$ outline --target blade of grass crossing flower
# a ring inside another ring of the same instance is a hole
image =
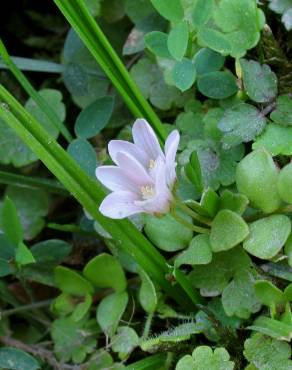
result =
[[[91,195],[92,199],[94,199],[96,208],[97,208],[106,195],[102,187],[98,183],[98,182],[86,175],[83,171],[69,155],[55,142],[37,122],[32,115],[25,110],[7,91],[3,86],[0,86],[0,96],[8,105],[14,115],[22,122],[26,123],[26,127],[32,132],[39,142],[42,142],[49,152],[51,152],[66,169],[71,175],[74,178],[86,189],[87,193]],[[147,239],[142,237],[138,230],[127,220],[118,221],[124,225],[122,227],[126,230],[129,228],[129,234],[130,238],[135,239],[136,243],[145,243],[149,246],[145,250],[153,260],[155,264],[159,265],[161,269],[166,269],[166,263],[164,259],[156,249],[151,244]],[[28,127],[27,123],[31,123]]]
[[[0,104],[0,116],[20,137],[38,156],[48,168],[92,216],[118,241],[120,241],[121,248],[131,255],[144,270],[173,298],[180,304],[190,306],[190,301],[188,297],[179,286],[172,286],[165,278],[166,261],[144,236],[128,221],[115,221],[107,219],[99,213],[97,207],[99,203],[104,196],[104,192],[93,179],[89,178],[67,153],[53,140],[49,136],[42,127],[39,126],[37,121],[0,85],[0,98],[5,104]],[[149,256],[152,254],[158,256],[160,261],[164,260],[164,268]],[[138,233],[140,237],[135,236],[134,240],[130,237]],[[151,254],[149,254],[149,248],[151,248]]]
[[[89,13],[83,1],[81,0],[73,0],[69,2],[64,0],[54,0],[56,4],[83,41],[94,57],[104,70],[115,86],[122,95],[130,109],[137,118],[146,118],[152,125],[160,139],[165,140],[165,131],[158,117],[142,94],[118,56],[94,19]],[[109,72],[115,74],[114,78]],[[137,106],[133,110],[133,104]]]
[[[4,62],[23,88],[27,93],[35,102],[39,107],[47,116],[55,127],[59,129],[64,137],[68,142],[72,142],[73,138],[68,130],[65,125],[61,122],[56,114],[53,110],[47,103],[45,99],[36,91],[22,72],[18,68],[12,60],[9,55],[1,39],[0,40],[0,54]]]

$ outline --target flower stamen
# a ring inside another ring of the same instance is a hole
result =
[[[156,161],[152,159],[150,159],[148,167],[149,169],[153,169],[155,167],[156,163]]]
[[[155,190],[153,185],[144,185],[146,186],[141,186],[140,190],[142,195],[142,197],[145,201],[146,200],[153,198],[155,195]]]

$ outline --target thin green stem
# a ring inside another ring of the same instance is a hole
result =
[[[65,139],[70,143],[73,139],[73,138],[68,130],[61,120],[58,117],[55,112],[42,96],[36,91],[22,72],[18,68],[9,55],[1,39],[0,40],[0,54],[4,62],[23,88],[50,120],[51,123],[59,130],[60,130]]]
[[[180,284],[191,300],[194,304],[195,305],[203,303],[203,299],[197,290],[194,289],[190,283],[190,282],[184,273],[178,268],[174,268],[174,274],[176,281]]]
[[[15,308],[10,309],[0,312],[0,318],[2,318],[10,316],[21,312],[34,310],[40,308],[49,306],[52,302],[54,300],[50,299],[48,300],[42,301],[20,306]]]
[[[153,313],[149,313],[146,320],[142,336],[141,340],[144,340],[149,337],[149,335],[151,328],[153,317],[154,314]]]
[[[201,234],[205,234],[210,232],[210,230],[205,228],[200,227],[190,223],[183,218],[178,215],[175,211],[176,210],[172,210],[171,213],[172,217],[178,222],[191,230]]]
[[[44,189],[51,193],[59,194],[65,196],[69,195],[68,191],[58,182],[54,180],[43,178],[26,176],[12,173],[4,171],[0,171],[0,183],[9,185],[13,185],[19,187],[34,189]]]
[[[78,225],[72,224],[64,224],[62,225],[54,223],[48,223],[46,226],[47,228],[60,231],[71,233],[76,233],[84,235],[98,238],[98,234],[96,232],[92,231],[88,231],[81,229]]]
[[[174,198],[174,204],[194,219],[200,222],[209,226],[211,225],[211,220],[200,215],[192,210],[178,198],[176,198],[178,197]]]

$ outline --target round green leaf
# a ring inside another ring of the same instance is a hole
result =
[[[286,95],[281,95],[277,98],[276,103],[276,109],[271,113],[270,118],[276,123],[280,125],[291,126],[292,126],[292,97],[288,94]]]
[[[113,109],[114,101],[113,97],[109,96],[105,96],[96,100],[84,109],[78,116],[75,125],[74,129],[77,136],[84,139],[88,139],[96,135],[106,126],[110,119]]]
[[[277,78],[274,72],[273,73],[268,65],[261,65],[255,61],[248,61],[243,58],[240,62],[242,69],[244,87],[250,99],[256,102],[263,103],[268,102],[275,98],[277,94]]]
[[[25,107],[36,119],[45,129],[53,138],[57,138],[59,133],[59,128],[52,124],[51,120],[47,116],[42,110],[35,102],[32,98],[29,98],[25,105]],[[53,89],[43,89],[38,92],[41,97],[45,99],[47,103],[54,111],[57,116],[61,122],[64,122],[66,113],[65,106],[62,101],[62,94],[60,91]]]
[[[97,166],[97,156],[95,150],[87,140],[79,138],[72,141],[69,145],[67,149],[68,152],[71,156],[80,166],[87,174],[93,177],[95,177],[95,170]]]
[[[228,250],[234,247],[244,240],[248,236],[249,232],[248,226],[242,218],[236,213],[229,210],[220,210],[216,216],[212,224],[210,238],[211,245],[213,252],[218,252]]]
[[[168,252],[172,252],[186,248],[192,238],[193,234],[193,231],[179,223],[173,218],[169,214],[159,218],[151,216],[147,216],[145,228],[145,231],[150,240],[159,248]],[[179,215],[185,218],[189,222],[191,222],[191,218],[183,214]]]
[[[278,209],[281,203],[281,200],[278,194],[277,186],[278,174],[278,170],[271,156],[263,147],[250,153],[238,164],[236,172],[236,183],[239,192],[246,195],[253,206],[260,209],[266,213],[270,213]]]
[[[273,215],[268,217],[258,220],[250,224],[250,233],[248,237],[243,244],[244,249],[248,251],[251,254],[259,258],[264,259],[269,259],[275,256],[281,249],[284,245],[291,231],[291,221],[287,216],[283,215]]]
[[[85,296],[87,293],[92,294],[94,290],[90,282],[85,279],[77,272],[66,267],[62,266],[55,267],[55,280],[56,284],[62,292],[69,294],[80,296]]]
[[[236,83],[236,78],[230,72],[224,71],[214,71],[216,72],[211,72],[203,75],[198,78],[198,90],[204,95],[210,98],[217,99],[224,99],[233,95],[239,90]]]
[[[195,81],[196,77],[196,70],[194,65],[191,60],[185,58],[181,61],[176,63],[173,68],[172,73],[172,77],[174,82],[176,86],[177,87],[183,92],[187,90],[192,86]]]
[[[281,199],[290,204],[292,204],[292,163],[291,163],[287,165],[280,171],[280,172],[277,185],[279,193]]]
[[[283,292],[269,281],[265,280],[257,280],[254,285],[257,298],[259,299],[261,303],[269,307],[272,307],[278,304],[282,304],[285,303]]]
[[[180,0],[151,0],[151,2],[158,12],[165,18],[169,20],[174,22],[179,21],[182,19],[184,14],[182,6]]]
[[[205,24],[211,18],[213,10],[214,0],[197,0],[194,6],[192,14],[192,22],[196,28],[198,28]]]
[[[178,361],[176,365],[175,370],[196,370],[195,364],[193,359],[191,355],[185,355]]]
[[[222,140],[225,147],[229,148],[237,145],[243,142],[248,142],[252,140],[259,134],[262,132],[266,124],[266,118],[253,106],[245,103],[237,104],[224,112],[218,124],[218,128],[222,131],[224,135]]]
[[[255,141],[252,146],[253,149],[257,149],[263,147],[270,153],[274,156],[281,154],[284,155],[288,155],[288,156],[292,155],[292,127],[286,127],[276,124],[270,123],[259,137]]]
[[[49,200],[48,193],[41,189],[35,189],[23,188],[15,186],[9,185],[6,189],[5,195],[9,197],[13,202],[17,210],[22,226],[25,240],[30,240],[37,236],[38,234],[43,228],[45,224],[44,218],[47,214],[49,209]]]
[[[6,196],[3,204],[1,218],[2,230],[5,234],[5,235],[9,240],[12,243],[16,246],[23,240],[23,234],[22,227],[19,216],[18,216],[16,207],[12,200],[8,197]]]
[[[141,278],[141,287],[139,293],[139,299],[140,303],[144,310],[148,313],[152,313],[155,311],[157,304],[157,296],[156,292],[155,287],[152,281],[149,277],[144,271],[140,269],[139,274]]]
[[[99,324],[103,331],[106,335],[113,336],[116,331],[117,327],[122,316],[126,308],[128,301],[128,295],[125,291],[121,293],[115,293],[108,296],[103,299],[98,306],[96,315],[98,324]]]
[[[207,264],[211,262],[212,258],[212,251],[210,243],[209,235],[204,234],[198,235],[193,238],[190,243],[189,247],[178,256],[175,260],[175,266],[178,267],[184,264],[191,265],[196,265]]]
[[[83,273],[86,278],[96,287],[105,288],[109,287],[112,288],[118,292],[123,292],[126,288],[126,284],[127,284],[124,272],[118,260],[114,257],[106,253],[102,253],[94,258],[88,262],[84,268]]]
[[[126,326],[123,326],[118,328],[117,333],[112,339],[112,343],[113,343],[112,347],[113,351],[119,353],[119,356],[121,360],[122,360],[128,356],[139,343],[139,338],[135,330],[130,327]]]
[[[0,367],[4,369],[15,370],[35,370],[40,369],[40,365],[39,364],[32,356],[21,350],[15,348],[9,347],[2,347],[4,348],[0,348]]]
[[[201,48],[196,54],[193,61],[195,66],[196,70],[198,76],[208,73],[220,70],[223,66],[224,65],[225,57],[220,54],[219,53],[208,48]]]
[[[158,31],[154,31],[145,35],[144,39],[146,44],[147,48],[157,56],[163,58],[171,58],[170,54],[168,50],[167,43],[168,35],[165,33]]]
[[[71,245],[66,242],[62,240],[55,239],[46,240],[35,244],[30,249],[35,259],[37,264],[55,265],[60,264],[70,253],[72,249]]]
[[[16,167],[21,167],[29,164],[34,162],[38,159],[36,155],[30,150],[28,146],[25,145],[14,131],[4,121],[0,119],[0,163],[5,165],[10,164]]]
[[[225,35],[221,32],[217,30],[205,27],[202,27],[197,34],[198,44],[204,47],[207,47],[223,55],[225,55],[229,54],[231,50],[231,46],[230,43]]]
[[[179,61],[183,58],[186,52],[188,44],[189,35],[189,31],[187,22],[184,21],[179,23],[174,26],[170,32],[168,37],[167,42],[168,49],[173,58],[174,58]]]

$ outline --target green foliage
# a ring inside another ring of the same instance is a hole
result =
[[[1,340],[6,347],[0,348],[0,368],[27,369],[49,368],[128,369],[229,370],[233,369],[266,370],[292,369],[289,341],[292,337],[292,303],[291,164],[292,101],[289,90],[291,75],[290,36],[280,24],[280,18],[288,30],[291,25],[291,0],[269,1],[269,5],[280,17],[267,10],[267,6],[253,0],[85,0],[54,0],[61,12],[44,14],[33,5],[18,8],[19,19],[25,14],[26,28],[7,12],[3,35],[14,33],[12,38],[27,57],[10,57],[0,41],[1,67],[1,81],[18,99],[13,98],[1,84],[0,89],[0,163],[1,201],[0,272]],[[112,220],[101,215],[98,209],[105,196],[104,188],[95,180],[95,169],[99,164],[113,165],[106,151],[111,139],[133,141],[130,125],[136,117],[147,119],[157,135],[162,148],[168,133],[177,128],[181,136],[176,161],[177,179],[172,189],[174,201],[166,215],[135,215],[126,220]],[[19,69],[39,72],[29,74],[31,84]],[[29,95],[26,99],[16,83]],[[72,27],[67,34],[68,27],[62,13]],[[267,25],[272,25],[275,39]],[[56,143],[60,131],[64,136]],[[52,174],[64,185],[57,184]]]
[[[117,292],[123,292],[126,287],[126,282],[125,275],[121,266],[118,260],[112,256],[106,253],[102,253],[97,256],[87,263],[83,271],[84,276],[95,286],[100,288],[104,288],[108,287],[113,288]]]
[[[244,103],[238,104],[231,108],[226,110],[220,120],[218,124],[218,128],[223,132],[223,142],[225,147],[229,148],[237,145],[243,142],[250,142],[258,135],[262,132],[266,124],[266,120],[256,108],[251,105]]]
[[[97,309],[96,315],[97,321],[101,328],[105,334],[111,337],[115,334],[117,328],[120,320],[126,308],[128,301],[128,295],[125,291],[121,293],[114,293],[104,298],[100,303]]]
[[[274,215],[252,222],[249,227],[250,231],[249,235],[246,239],[243,244],[244,249],[248,251],[251,254],[259,258],[265,259],[269,259],[275,256],[281,249],[284,245],[291,231],[291,224],[290,220],[287,216],[283,215]]]
[[[188,43],[188,24],[185,22],[180,22],[175,25],[170,32],[167,41],[168,50],[173,58],[179,61],[181,61],[185,54],[187,49]]]
[[[172,73],[172,77],[175,84],[177,88],[178,88],[183,92],[189,89],[194,83],[196,79],[196,70],[195,66],[192,62],[191,60],[185,58],[181,61],[176,63],[173,68]]]
[[[162,16],[171,21],[178,21],[182,19],[183,15],[183,9],[180,0],[151,0],[151,1],[153,5]]]
[[[76,120],[75,127],[75,131],[77,136],[84,139],[88,139],[98,134],[108,123],[112,113],[113,109],[113,98],[109,96],[104,97],[100,98],[93,102],[83,110],[81,112],[78,116]]]
[[[0,349],[0,365],[2,368],[14,370],[35,370],[40,369],[40,366],[36,359],[35,360],[32,356],[25,352],[21,350],[15,348],[9,347],[3,347],[1,348]]]
[[[236,175],[236,184],[239,191],[247,196],[253,206],[260,209],[266,213],[270,213],[276,210],[280,205],[281,201],[277,191],[278,171],[276,166],[270,154],[265,149],[259,149],[252,152],[245,157],[238,165]]]
[[[257,149],[263,147],[274,156],[279,155],[287,155],[287,156],[292,154],[292,135],[291,137],[292,131],[292,127],[284,127],[280,125],[276,124],[270,123],[263,132],[260,136],[258,136],[256,140],[253,144],[253,149]]]
[[[281,198],[286,202],[290,204],[292,203],[292,195],[290,187],[290,185],[292,177],[292,165],[291,163],[287,165],[280,171],[280,173],[278,181],[278,191]]]
[[[210,237],[210,241],[213,252],[219,252],[228,250],[234,247],[244,240],[248,236],[249,232],[249,227],[241,217],[236,213],[229,210],[220,210],[216,216],[212,224],[211,232]]]
[[[22,228],[19,217],[18,218],[17,210],[14,204],[10,199],[9,197],[6,197],[3,204],[2,209],[1,220],[2,218],[2,229],[5,234],[5,235],[9,240],[12,243],[16,246],[22,241],[23,237],[23,233]]]
[[[196,265],[207,264],[211,262],[212,258],[212,251],[210,241],[208,235],[202,235],[198,235],[193,238],[190,243],[188,248],[184,251],[175,259],[175,263],[176,267],[178,267],[184,264],[191,265]]]
[[[159,248],[166,251],[171,252],[179,250],[186,248],[191,239],[192,239],[193,233],[190,229],[184,226],[179,223],[170,215],[163,216],[162,218],[157,218],[147,215],[145,229],[145,231],[150,240]],[[180,215],[187,221],[191,221],[190,217],[184,214]]]
[[[237,86],[235,77],[229,72],[223,71],[215,71],[214,72],[210,72],[204,74],[198,78],[198,90],[204,95],[209,98],[218,99],[224,99],[229,97],[233,95],[237,92],[238,88]]]
[[[155,312],[155,311],[158,301],[157,295],[155,287],[153,283],[147,274],[142,270],[140,270],[139,273],[141,280],[141,286],[139,292],[139,300],[141,305],[146,312],[150,314]]]
[[[53,89],[43,89],[38,92],[40,96],[46,100],[48,104],[52,107],[57,116],[61,122],[64,122],[66,113],[65,105],[62,101],[63,97],[61,92],[57,90]],[[43,126],[50,134],[53,138],[57,138],[59,134],[59,130],[56,126],[52,125],[51,121],[48,117],[40,108],[35,102],[32,98],[29,98],[25,105],[25,107]]]
[[[71,358],[75,364],[82,363],[85,359],[87,354],[93,352],[96,345],[96,335],[98,332],[97,325],[91,320],[82,319],[82,321],[76,322],[69,318],[62,318],[54,321],[52,328],[51,335],[54,342],[54,351],[58,359],[63,362],[69,361]]]
[[[292,99],[290,95],[281,95],[277,97],[275,110],[271,113],[270,118],[276,123],[280,125],[287,126],[291,126],[292,124]]]
[[[49,198],[48,194],[44,190],[38,189],[24,189],[19,187],[13,186],[8,186],[6,189],[5,195],[9,197],[13,202],[17,210],[23,230],[24,238],[26,240],[30,240],[34,238],[43,228],[45,224],[44,218],[48,212],[49,202]]]
[[[282,370],[291,368],[292,364],[291,359],[290,361],[291,351],[290,347],[287,343],[276,341],[276,340],[263,335],[258,333],[245,341],[244,346],[245,349],[243,353],[246,359],[258,369],[263,369],[267,370],[271,369],[280,369]]]
[[[91,144],[86,140],[82,138],[78,138],[78,139],[73,140],[68,147],[67,150],[71,157],[75,159],[76,161],[85,172],[92,177],[94,177],[94,175],[97,164],[96,152],[95,151]]]
[[[268,102],[275,98],[277,94],[277,78],[274,72],[272,72],[269,66],[265,65],[261,65],[254,61],[248,61],[243,58],[240,62],[242,69],[244,87],[250,99],[256,102],[263,103]]]
[[[113,343],[113,351],[118,353],[121,360],[125,359],[133,350],[138,344],[139,342],[139,338],[137,334],[134,329],[131,328],[126,326],[122,326],[118,328],[117,333],[112,339]]]
[[[223,369],[230,370],[234,369],[234,363],[231,361],[229,361],[230,357],[227,351],[223,348],[216,348],[213,354],[211,347],[205,346],[199,346],[193,351],[192,356],[188,355],[185,356],[180,359],[176,366],[176,370],[188,370],[186,369],[199,370],[208,369],[212,370]]]

